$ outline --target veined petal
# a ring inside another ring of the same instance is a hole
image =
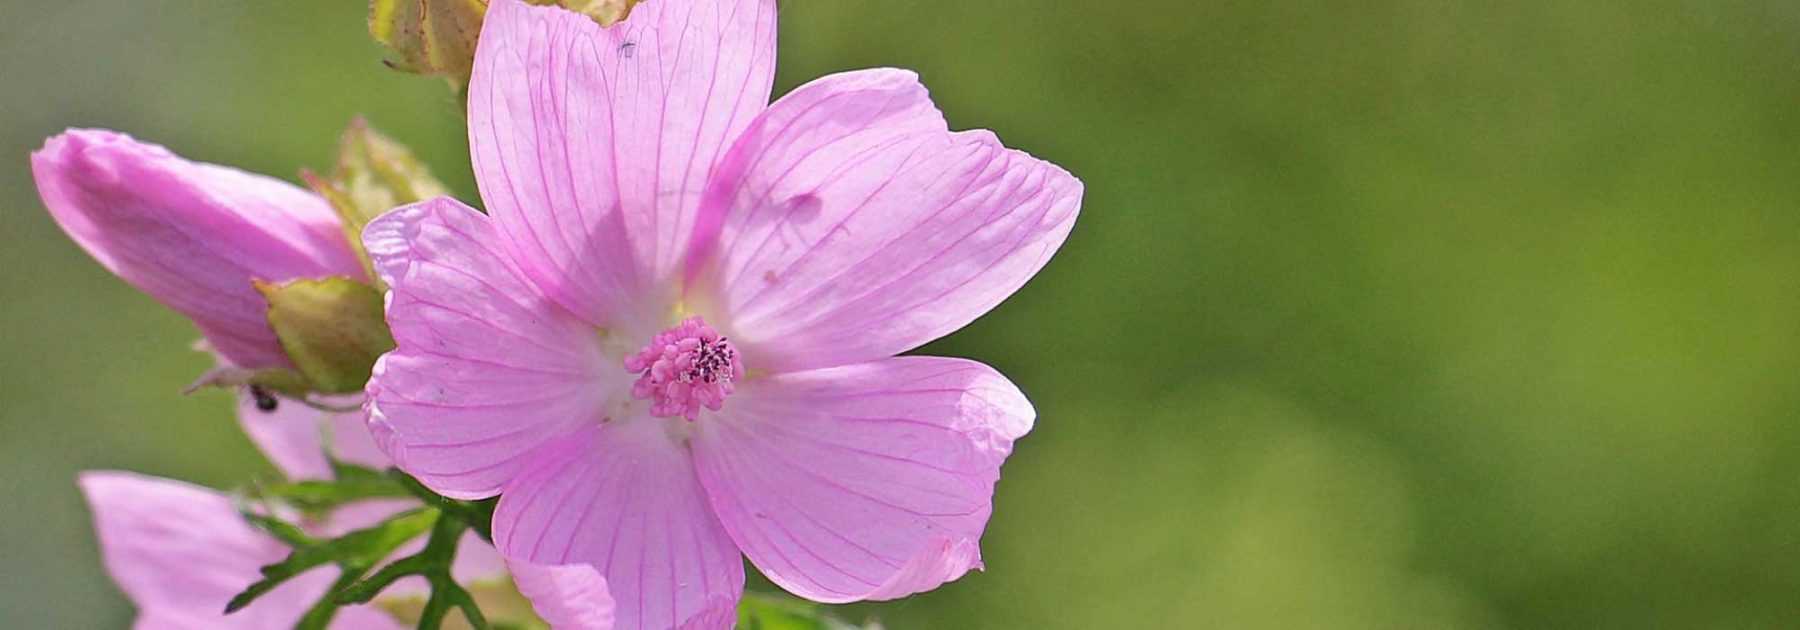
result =
[[[735,543],[767,577],[793,593],[821,602],[892,599],[932,589],[981,566],[978,542],[990,515],[993,487],[1013,442],[1031,429],[1035,414],[1029,402],[1009,381],[986,365],[960,359],[905,357],[855,365],[776,375],[742,388],[727,411],[702,424],[692,443],[699,476],[717,516]]]
[[[109,573],[141,612],[134,627],[143,630],[185,630],[194,628],[251,629],[292,627],[329,586],[336,571],[324,568],[295,577],[233,615],[222,614],[231,597],[259,578],[258,567],[280,560],[288,551],[281,543],[249,526],[238,514],[229,498],[217,492],[180,482],[121,472],[96,471],[83,473],[78,481],[93,511],[101,549]],[[342,610],[331,627],[341,629],[382,629],[399,627],[377,611],[361,607]]]
[[[598,332],[538,293],[499,250],[498,237],[489,218],[452,200],[440,198],[393,210],[373,221],[363,237],[374,266],[390,288],[386,314],[398,347],[379,359],[368,388],[369,425],[377,443],[396,465],[439,493],[465,500],[493,495],[527,463],[532,450],[585,423],[599,422],[610,382],[626,388],[630,380],[621,367],[602,359]]]
[[[1082,195],[1082,183],[1057,166],[1003,146],[991,132],[950,132],[914,73],[882,69],[835,74],[814,81],[781,98],[751,125],[720,166],[708,190],[696,238],[697,285],[714,287],[731,338],[759,368],[780,371],[843,365],[893,356],[956,330],[996,306],[1035,274],[1062,243],[1074,223]]]
[[[525,561],[513,561],[508,563],[516,588],[531,602],[536,614],[557,630],[612,630],[614,623],[614,602],[599,571],[590,565],[542,565]]]
[[[663,630],[715,619],[725,620],[723,625],[698,627],[728,628],[730,619],[714,613],[722,606],[734,606],[744,587],[741,556],[712,513],[694,476],[691,458],[672,429],[681,430],[685,421],[641,417],[609,422],[564,439],[553,451],[545,450],[527,470],[507,486],[494,515],[494,543],[506,557],[543,564],[590,564],[601,573],[614,599],[617,628]]]
[[[225,167],[187,161],[156,145],[141,143],[123,134],[98,130],[73,130],[50,139],[30,159],[41,197],[60,226],[106,268],[159,301],[193,320],[216,349],[234,364],[249,368],[280,367],[289,365],[264,317],[266,304],[252,286],[251,279],[274,281],[333,275],[363,277],[361,267],[344,238],[336,216],[324,200],[286,182]]]
[[[713,166],[725,148],[768,102],[775,57],[775,0],[658,0],[637,5],[625,21],[604,29],[586,16],[555,8],[529,6],[518,0],[493,0],[486,16],[468,94],[471,152],[483,199],[518,266],[550,296],[594,324],[648,332],[674,297],[670,282],[685,255],[701,193]]]

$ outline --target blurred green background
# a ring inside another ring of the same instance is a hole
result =
[[[1339,628],[1656,627],[1752,628],[1800,625],[1800,144],[1800,5],[1790,1],[1599,1],[1131,2],[788,0],[784,6],[778,93],[821,73],[883,64],[918,69],[956,127],[983,127],[1084,177],[1089,196],[1070,242],[1038,279],[992,314],[926,352],[981,358],[1003,369],[1034,398],[1042,417],[1007,465],[984,550],[989,569],[920,597],[842,611],[896,628],[1299,627]],[[291,178],[301,166],[327,167],[337,133],[355,113],[422,151],[462,197],[474,199],[458,105],[438,81],[389,73],[365,33],[361,1],[329,2],[13,2],[0,12],[0,211],[0,619],[14,628],[124,627],[131,609],[104,576],[72,475],[84,468],[124,468],[227,487],[266,469],[234,426],[227,394],[176,394],[208,361],[188,349],[192,328],[103,271],[56,229],[36,198],[25,155],[64,126],[116,127],[195,158]]]

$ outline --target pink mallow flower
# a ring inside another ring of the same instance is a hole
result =
[[[251,282],[337,275],[364,278],[336,215],[322,198],[288,183],[226,167],[187,161],[162,148],[108,130],[73,130],[48,140],[30,159],[39,190],[52,215],[71,237],[107,268],[196,323],[222,362],[248,368],[290,367],[264,317],[266,306]],[[137,628],[290,628],[331,582],[330,570],[319,570],[277,590],[236,615],[221,617],[225,602],[259,577],[257,567],[280,559],[286,548],[242,522],[225,496],[203,488],[124,473],[86,472],[80,481],[92,504],[109,570],[142,611]],[[322,479],[331,476],[321,438],[329,435],[333,456],[354,463],[384,469],[389,461],[370,439],[361,414],[333,414],[290,402],[268,411],[244,396],[237,412],[250,438],[289,479]],[[581,569],[514,563],[517,585],[545,618],[571,628],[605,628],[611,621],[602,581]],[[457,571],[474,579],[497,579],[506,576],[492,547],[471,533],[462,542]],[[326,532],[367,524],[419,504],[410,500],[363,503],[323,527]],[[397,628],[385,615],[361,608],[344,612],[336,627]]]
[[[230,616],[222,614],[225,603],[260,577],[259,567],[283,558],[289,547],[245,522],[230,497],[213,490],[176,481],[116,471],[88,471],[78,481],[92,508],[103,557],[110,574],[138,608],[137,630],[250,629],[293,627],[336,578],[336,568],[325,567],[303,574]],[[612,601],[603,580],[592,567],[540,565],[524,561],[505,562],[491,545],[470,531],[460,541],[452,576],[467,587],[510,579],[540,617],[559,630],[607,630],[612,624]],[[339,460],[385,469],[388,460],[372,443],[359,415],[327,414],[299,405],[286,405],[273,411],[263,411],[246,402],[239,411],[251,440],[288,480],[329,479],[328,451]],[[424,597],[427,587],[419,578],[406,578],[383,592],[374,605],[343,608],[330,626],[339,630],[387,629],[403,627],[381,605]],[[327,521],[305,523],[313,535],[335,537],[421,505],[407,498],[357,502],[333,512]],[[395,557],[417,552],[425,543],[421,537],[400,548]]]
[[[883,68],[825,76],[767,105],[775,66],[775,0],[658,0],[638,5],[627,20],[607,29],[566,10],[493,0],[485,20],[467,95],[472,160],[488,216],[444,198],[396,209],[372,223],[363,236],[378,273],[390,286],[387,315],[399,347],[379,360],[368,390],[371,429],[396,464],[438,492],[467,500],[501,494],[493,525],[496,545],[508,557],[546,563],[595,565],[609,584],[622,628],[724,627],[744,585],[742,553],[772,581],[798,595],[824,602],[889,599],[935,588],[981,566],[978,548],[1002,462],[1036,417],[1024,394],[991,367],[962,359],[893,356],[948,334],[993,308],[1037,272],[1067,237],[1078,212],[1083,185],[1063,169],[1005,147],[987,131],[951,132],[913,73]]]
[[[259,567],[282,560],[289,548],[243,520],[230,497],[212,490],[177,481],[115,471],[92,471],[81,474],[79,483],[90,504],[107,570],[138,609],[136,630],[256,629],[293,627],[327,591],[339,572],[332,566],[321,567],[291,579],[234,614],[223,614],[224,604],[259,577]],[[522,594],[531,599],[538,615],[559,630],[605,630],[611,627],[611,600],[597,571],[590,567],[541,566],[523,562],[500,564],[485,543],[470,535],[451,573],[463,584],[512,579]],[[329,625],[337,630],[398,630],[405,626],[381,605],[342,607]],[[327,535],[370,524],[404,506],[370,505],[354,509],[317,530]],[[424,597],[426,587],[413,577],[385,591],[378,602]]]
[[[291,366],[266,319],[266,303],[251,283],[252,278],[271,282],[338,275],[361,278],[365,275],[336,215],[325,199],[284,181],[227,167],[184,160],[160,146],[139,142],[124,134],[101,130],[72,130],[48,140],[30,159],[41,198],[58,224],[97,261],[135,287],[192,320],[223,359],[236,366],[253,369]]]

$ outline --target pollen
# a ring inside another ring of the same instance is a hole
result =
[[[634,397],[651,401],[651,414],[660,417],[682,417],[691,421],[696,419],[701,407],[716,411],[721,409],[724,401],[734,390],[734,383],[742,377],[744,369],[736,349],[722,336],[696,315],[655,336],[647,346],[625,359],[624,366],[630,372],[640,374],[631,391]]]

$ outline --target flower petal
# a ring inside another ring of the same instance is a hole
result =
[[[714,285],[732,339],[758,368],[778,371],[843,365],[893,356],[951,332],[985,313],[1019,288],[1047,262],[1071,229],[1082,197],[1082,183],[1057,166],[1007,148],[986,131],[951,133],[914,73],[897,70],[868,70],[826,76],[785,95],[752,124],[718,169],[703,206],[696,261],[717,257],[696,270],[700,283]]]
[[[440,198],[393,210],[373,221],[363,238],[376,269],[390,287],[386,314],[398,347],[378,360],[368,388],[369,427],[382,450],[401,468],[440,494],[467,499],[492,496],[525,465],[532,450],[583,423],[599,422],[609,381],[628,388],[630,379],[621,366],[603,360],[595,330],[537,293],[498,250],[498,236],[488,218],[452,200]]]
[[[558,630],[611,630],[614,624],[614,602],[599,571],[590,565],[544,565],[523,561],[512,561],[507,564],[517,588],[531,603],[538,616]]]
[[[617,627],[666,630],[700,619],[719,618],[714,612],[724,601],[734,606],[743,589],[742,559],[705,502],[688,453],[673,433],[684,428],[685,420],[637,418],[605,423],[563,440],[553,452],[547,451],[526,471],[507,486],[494,515],[494,543],[509,558],[545,564],[589,564],[599,569],[616,603]]]
[[[252,286],[251,279],[274,281],[331,275],[364,276],[359,263],[343,237],[338,219],[324,200],[286,182],[225,167],[187,161],[156,145],[141,143],[123,134],[99,130],[73,130],[50,139],[30,159],[40,195],[59,225],[106,268],[164,304],[192,319],[220,353],[236,365],[251,368],[287,366],[287,361],[265,319],[266,304]]]
[[[245,432],[269,460],[291,480],[330,479],[332,475],[323,441],[329,436],[331,444],[330,454],[341,461],[377,469],[387,468],[390,464],[388,458],[375,446],[361,413],[335,413],[319,410],[289,399],[279,399],[277,408],[270,411],[260,410],[250,396],[239,396],[238,415]]]
[[[109,573],[141,612],[136,629],[240,628],[247,629],[291,627],[328,588],[336,571],[325,569],[312,571],[290,580],[238,612],[225,616],[222,610],[231,597],[259,578],[258,567],[280,560],[287,553],[284,545],[249,526],[238,514],[230,499],[218,492],[180,482],[122,472],[96,471],[82,473],[78,481],[93,511],[101,549]],[[398,628],[373,610],[358,608],[345,610],[335,627],[350,627],[353,616],[358,628]]]
[[[768,102],[775,64],[775,0],[658,0],[637,5],[626,20],[607,29],[574,12],[508,0],[494,0],[485,19],[468,94],[472,156],[482,195],[504,238],[504,246],[530,278],[566,307],[599,325],[627,327],[648,336],[659,313],[640,296],[673,274],[682,260],[705,181],[725,147]]]
[[[980,566],[978,541],[989,518],[994,485],[1013,442],[1031,429],[1035,414],[1030,404],[1010,382],[986,365],[959,359],[904,357],[864,364],[777,375],[741,388],[725,411],[704,424],[692,443],[699,477],[722,524],[739,547],[768,578],[797,595],[824,602],[892,599],[934,588]]]

